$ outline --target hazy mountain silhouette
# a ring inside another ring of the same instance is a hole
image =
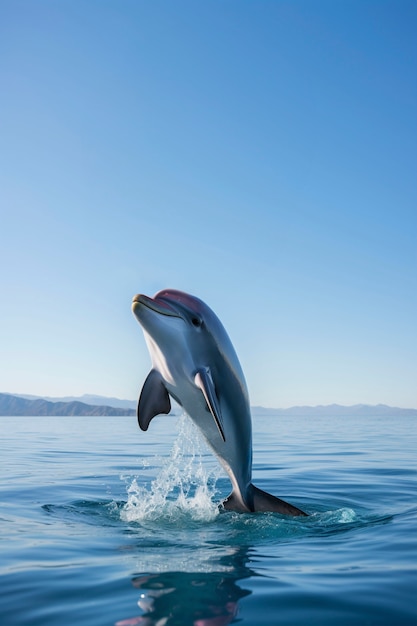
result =
[[[96,406],[77,401],[62,402],[64,401],[53,402],[40,398],[30,399],[2,393],[0,396],[0,416],[95,416],[113,415],[111,416],[135,415],[134,409],[126,409],[107,406]]]
[[[77,415],[84,416],[102,415],[127,416],[136,414],[136,401],[87,394],[80,397],[69,396],[60,398],[56,398],[27,395],[0,393],[0,416],[6,416]],[[357,416],[417,416],[417,409],[411,409],[392,407],[383,404],[373,405],[360,404],[349,406],[332,404],[330,405],[308,406],[296,406],[288,408],[267,408],[259,406],[252,407],[252,411],[259,416],[281,417],[288,416],[309,416],[313,417],[330,416],[344,416],[348,417]],[[182,410],[173,402],[173,408],[172,413],[178,413]]]

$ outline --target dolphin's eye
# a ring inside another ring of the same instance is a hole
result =
[[[191,320],[192,324],[196,327],[200,327],[201,325],[201,320],[199,318],[195,317],[194,316]]]

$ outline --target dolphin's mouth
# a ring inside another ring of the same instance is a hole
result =
[[[178,312],[165,301],[161,300],[157,301],[143,294],[138,294],[133,297],[132,305],[132,309],[134,313],[141,305],[158,313],[162,315],[174,317],[181,317]]]

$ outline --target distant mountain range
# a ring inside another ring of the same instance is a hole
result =
[[[24,394],[13,394],[14,396],[31,400],[38,400],[40,399],[55,403],[58,402],[80,402],[87,405],[100,406],[105,406],[126,409],[132,409],[136,410],[137,404],[137,400],[126,400],[113,397],[109,397],[87,394],[80,396],[68,396],[60,397],[40,396]]]
[[[70,396],[61,398],[44,397],[27,395],[14,395],[6,393],[0,393],[0,416],[130,416],[135,415],[137,402],[128,400],[91,395],[86,395],[79,397]],[[309,416],[313,417],[330,416],[364,416],[390,416],[394,417],[405,416],[412,416],[417,417],[417,409],[407,409],[382,405],[369,405],[359,404],[351,406],[333,405],[307,406],[299,406],[283,409],[266,408],[258,406],[252,407],[252,411],[260,416]],[[174,402],[172,414],[177,414],[182,411]]]
[[[30,399],[9,394],[0,393],[0,416],[107,416],[121,416],[134,415],[136,410],[127,408],[119,408],[106,405],[93,405],[75,400],[69,401],[51,401],[41,398]]]
[[[413,409],[394,407],[382,404],[374,405],[357,404],[357,405],[346,406],[335,404],[329,405],[307,406],[296,406],[284,409],[272,409],[261,407],[252,407],[252,411],[258,415],[293,416],[309,416],[313,417],[330,416],[344,416],[348,417],[359,416],[367,417],[368,416],[390,416],[395,417],[408,415],[417,417],[417,409]]]

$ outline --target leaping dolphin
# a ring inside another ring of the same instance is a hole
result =
[[[159,414],[168,414],[171,409],[170,395],[180,404],[202,432],[230,478],[233,490],[223,504],[226,509],[243,512],[270,511],[296,516],[307,515],[300,509],[254,486],[251,481],[252,467],[252,430],[248,391],[243,372],[232,344],[221,322],[210,308],[198,298],[177,290],[166,289],[159,292],[152,298],[141,294],[134,296],[132,306],[133,313],[142,327],[152,362],[152,368],[143,386],[138,403],[138,419],[140,428],[146,432],[152,419]]]

